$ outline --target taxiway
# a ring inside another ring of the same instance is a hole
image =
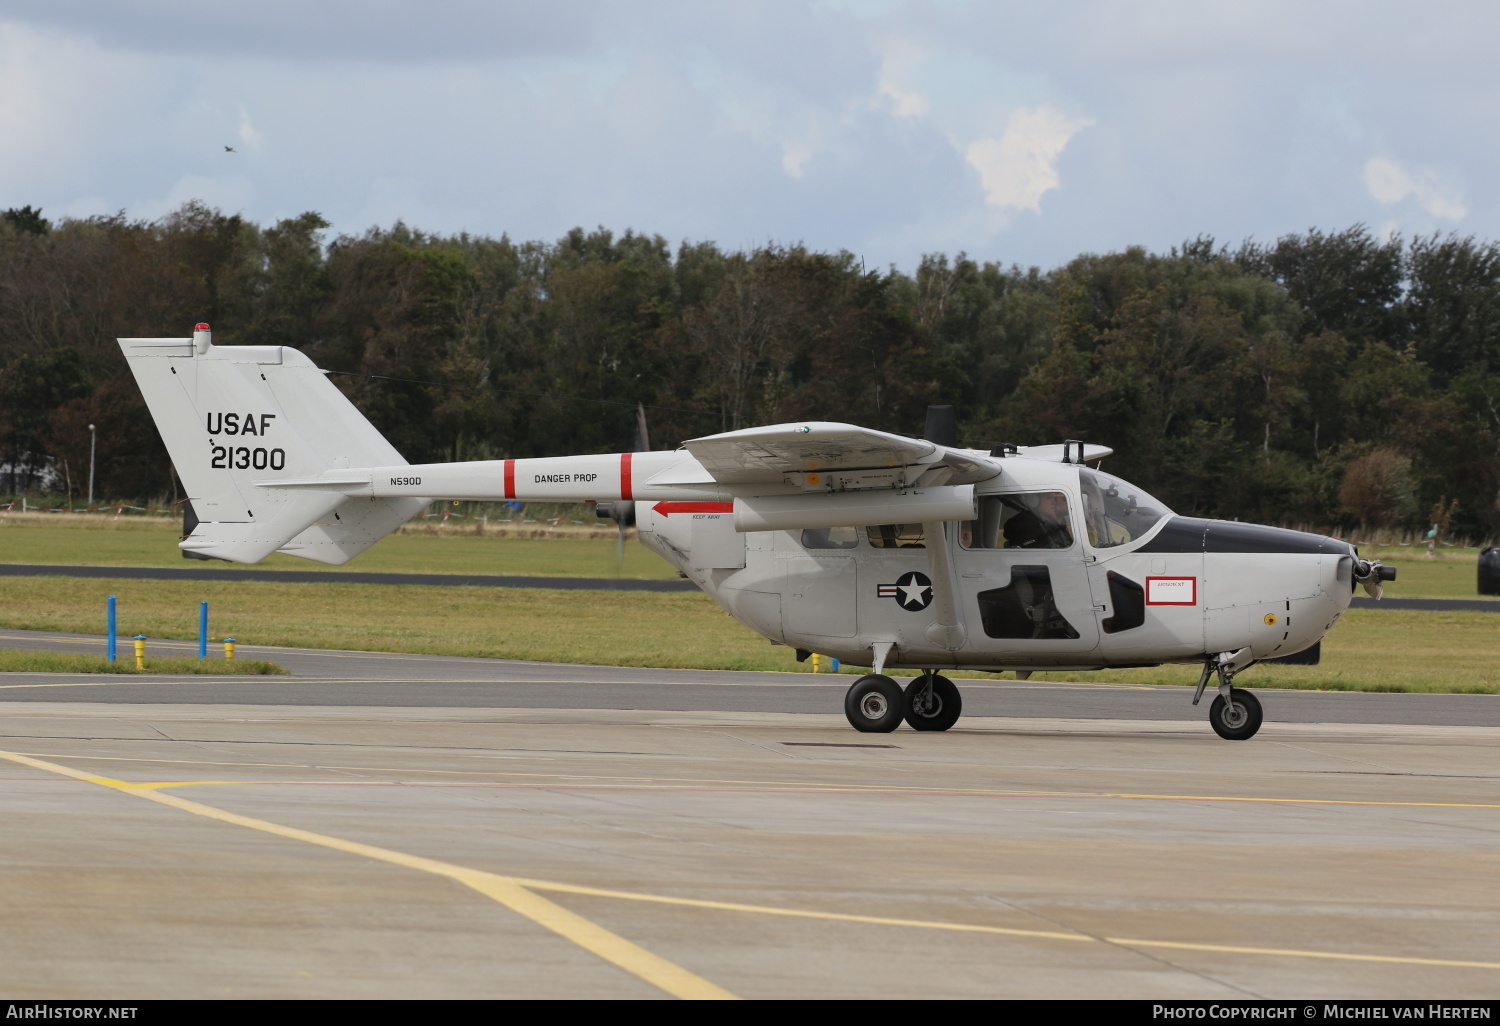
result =
[[[1264,692],[1267,726],[1250,742],[1220,741],[1182,689],[964,682],[967,716],[949,733],[855,734],[838,711],[844,680],[800,674],[732,674],[247,648],[294,671],[283,678],[135,678],[8,674],[0,678],[0,992],[9,997],[792,997],[1493,998],[1500,981],[1500,697]],[[5,631],[0,644],[29,648],[98,645],[97,639]]]

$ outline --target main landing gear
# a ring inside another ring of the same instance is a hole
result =
[[[1206,661],[1192,703],[1197,706],[1202,697],[1210,676],[1217,675],[1219,683],[1219,693],[1211,703],[1209,717],[1211,726],[1220,737],[1230,740],[1245,740],[1255,735],[1263,723],[1263,713],[1259,700],[1249,691],[1234,688],[1232,684],[1234,675],[1249,663],[1241,664],[1236,659],[1241,653],[1223,653]]]
[[[893,731],[903,719],[914,729],[922,731],[943,731],[953,726],[961,716],[962,702],[958,688],[949,679],[927,670],[908,684],[904,691],[894,679],[880,674],[867,675],[856,680],[845,695],[845,713],[851,725],[861,732],[880,733]]]

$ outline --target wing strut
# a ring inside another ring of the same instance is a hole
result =
[[[966,645],[966,631],[957,614],[956,593],[952,557],[946,532],[947,522],[932,522],[922,524],[933,591],[932,608],[936,621],[928,626],[925,633],[928,640],[933,644],[954,652]]]

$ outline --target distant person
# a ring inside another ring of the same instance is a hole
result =
[[[1035,497],[1035,508],[1024,509],[1004,523],[1003,534],[1005,548],[1065,549],[1073,546],[1073,535],[1068,523],[1068,509],[1066,496],[1059,492],[1046,492]]]

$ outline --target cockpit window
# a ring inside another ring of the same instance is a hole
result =
[[[1141,537],[1161,518],[1173,514],[1171,510],[1144,490],[1106,473],[1082,467],[1079,471],[1084,514],[1090,546],[1104,548],[1121,545]]]
[[[979,519],[960,524],[960,543],[967,549],[1017,548],[1036,549],[1065,549],[1073,547],[1074,537],[1070,524],[1069,505],[1066,495],[1059,491],[1045,491],[980,497],[978,504]]]

